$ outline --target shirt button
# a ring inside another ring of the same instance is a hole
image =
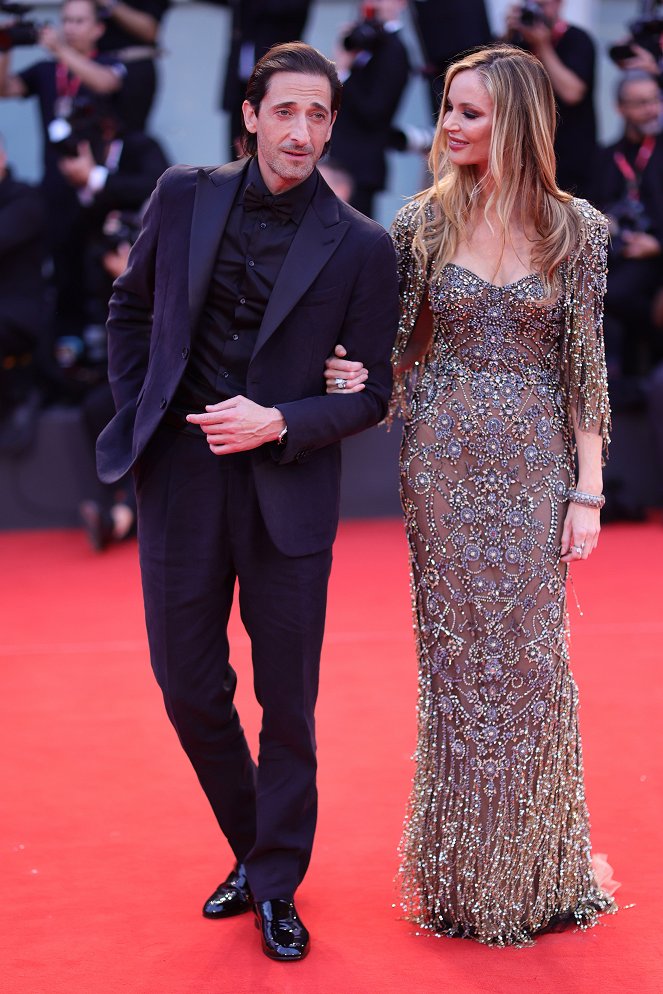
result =
[[[265,223],[264,221],[260,223],[260,227],[261,229],[265,229],[267,226],[266,221]]]
[[[224,370],[223,375],[224,378],[228,378],[229,374],[229,372]]]
[[[249,259],[248,262],[249,267],[252,267],[252,269],[255,265],[255,263],[253,259]]]
[[[246,299],[245,297],[241,297],[239,301],[240,305],[244,305],[246,303]]]
[[[236,333],[232,335],[232,339],[233,341],[237,341],[239,337]]]
[[[185,346],[182,350],[181,354],[183,359],[187,359],[189,355],[189,348]]]

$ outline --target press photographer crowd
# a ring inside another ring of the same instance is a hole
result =
[[[55,24],[35,18],[30,6],[0,2],[0,98],[36,100],[43,140],[43,171],[39,186],[23,182],[11,170],[13,136],[5,133],[0,142],[0,455],[19,455],[31,445],[40,411],[52,404],[81,406],[91,448],[114,409],[106,375],[105,317],[113,280],[123,272],[149,194],[170,162],[158,139],[147,133],[160,73],[168,73],[168,59],[160,60],[159,32],[170,0],[63,0]],[[595,87],[598,46],[586,30],[564,20],[563,0],[525,0],[508,8],[500,38],[491,29],[484,0],[379,0],[358,5],[355,20],[339,26],[328,46],[344,85],[342,109],[334,128],[331,150],[320,170],[336,192],[364,214],[375,216],[377,195],[389,188],[388,153],[400,152],[421,155],[421,187],[426,186],[424,161],[430,147],[446,67],[458,54],[475,46],[504,40],[532,51],[547,69],[556,97],[559,120],[555,146],[559,186],[587,199],[609,217],[612,235],[605,312],[605,339],[615,421],[625,409],[646,411],[656,438],[658,465],[663,470],[663,125],[663,14],[655,0],[634,3],[634,17],[607,53],[620,71],[614,96],[621,136],[607,147],[597,142]],[[217,0],[229,12],[231,35],[220,105],[227,112],[229,149],[238,157],[244,87],[255,61],[274,44],[306,36],[313,0]],[[96,550],[134,535],[135,507],[130,478],[80,505],[81,520]],[[416,76],[424,79],[429,92],[430,124],[413,126],[397,117],[404,93]],[[645,512],[624,493],[606,505],[606,518],[637,518]],[[18,72],[12,67],[14,49],[29,46],[38,49],[36,60]],[[405,198],[417,189],[397,190]],[[403,32],[406,18],[414,31]]]

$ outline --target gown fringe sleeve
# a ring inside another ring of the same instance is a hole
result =
[[[387,419],[389,425],[396,416],[408,417],[410,400],[416,384],[420,367],[419,362],[406,372],[395,372],[397,366],[404,353],[418,317],[427,292],[427,275],[414,254],[412,245],[414,237],[421,222],[420,205],[417,201],[409,201],[397,214],[391,226],[391,235],[396,249],[400,304],[400,317],[398,330],[392,353],[392,364],[394,368],[394,384]]]
[[[582,234],[579,249],[569,261],[565,276],[565,317],[561,359],[562,385],[566,393],[569,427],[572,433],[574,420],[580,430],[601,435],[603,442],[603,455],[605,460],[610,439],[610,414],[603,334],[603,302],[606,286],[608,230],[606,218],[584,200],[576,199],[574,203],[581,220]]]

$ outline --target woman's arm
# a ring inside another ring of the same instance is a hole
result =
[[[433,319],[428,300],[424,299],[417,318],[409,338],[407,344],[395,363],[394,368],[395,373],[403,373],[409,370],[426,355],[431,343],[433,335]]]
[[[566,563],[579,560],[586,560],[597,545],[600,531],[600,509],[569,501],[564,523],[561,548],[561,560]],[[599,497],[602,493],[602,436],[598,433],[582,431],[576,425],[575,432],[578,466],[578,474],[577,491]]]

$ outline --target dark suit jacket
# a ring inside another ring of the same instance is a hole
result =
[[[286,418],[288,430],[286,446],[264,445],[251,454],[260,507],[273,542],[286,555],[306,555],[332,545],[338,519],[341,438],[369,427],[384,416],[391,386],[390,354],[399,315],[394,248],[386,231],[339,200],[320,177],[317,190],[297,230],[266,309],[247,375],[247,397],[264,406],[278,406]],[[139,459],[174,395],[188,359],[206,295],[224,225],[246,167],[242,162],[216,168],[172,167],[161,178],[146,213],[143,229],[132,251],[127,271],[115,284],[109,316],[109,376],[118,413],[98,441],[98,467],[101,480],[113,483]],[[346,347],[350,358],[361,358],[370,372],[365,391],[352,395],[325,395],[324,361],[339,341]]]

